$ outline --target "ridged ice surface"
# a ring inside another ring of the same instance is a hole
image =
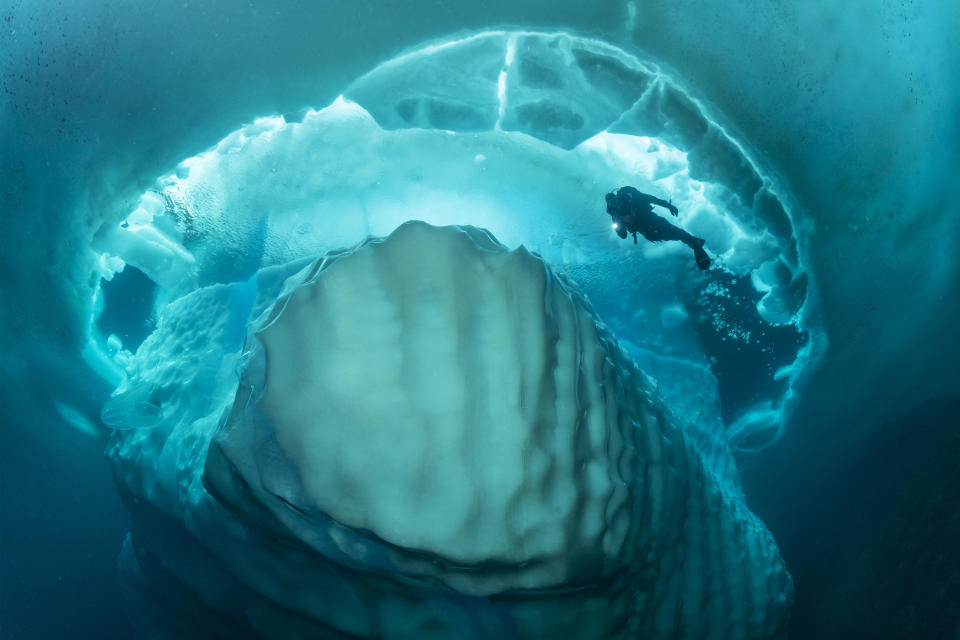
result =
[[[189,530],[197,550],[170,552],[169,532],[135,523],[133,543],[124,554],[128,572],[159,564],[211,610],[241,620],[265,636],[423,638],[772,638],[784,635],[793,587],[770,535],[743,504],[722,434],[701,428],[691,437],[679,428],[652,385],[596,317],[576,287],[523,247],[509,252],[482,229],[407,223],[383,240],[371,240],[348,252],[262,271],[249,282],[203,288],[171,304],[131,365],[131,376],[104,411],[117,428],[108,451],[121,486],[147,503],[134,509],[135,519],[155,509],[168,515],[164,526]]]
[[[635,464],[625,396],[589,313],[537,259],[522,249],[507,254],[478,232],[459,232],[447,241],[425,225],[406,225],[383,244],[375,243],[326,269],[314,284],[298,288],[287,300],[282,315],[259,336],[265,349],[267,385],[259,409],[274,427],[280,447],[300,471],[305,500],[345,525],[373,532],[390,544],[436,554],[456,566],[488,562],[529,566],[493,588],[534,588],[600,579],[623,553],[631,528],[631,506],[625,485]],[[485,591],[483,573],[463,586]],[[457,259],[472,252],[475,260]]]

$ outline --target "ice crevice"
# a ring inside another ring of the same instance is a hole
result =
[[[511,36],[507,41],[503,67],[498,77],[497,93],[498,103],[498,110],[497,121],[494,127],[498,130],[502,130],[502,123],[506,110],[506,102],[507,80],[509,72],[516,54],[516,36]]]

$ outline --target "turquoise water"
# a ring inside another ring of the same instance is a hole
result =
[[[951,185],[958,157],[958,13],[949,3],[733,6],[689,0],[673,3],[367,3],[322,8],[300,3],[160,3],[144,8],[75,1],[40,7],[11,1],[0,6],[0,220],[0,406],[0,637],[290,637],[295,628],[318,637],[557,637],[556,624],[570,637],[883,637],[960,638],[957,398],[959,217]],[[700,273],[685,245],[617,239],[603,195],[627,183],[677,205],[676,225],[703,239],[714,266]],[[447,239],[384,242],[383,267],[366,272],[363,242],[388,236],[408,220],[478,227],[467,249],[445,250]],[[609,483],[609,504],[633,504],[629,517],[590,511],[601,502],[596,476]],[[329,296],[319,312],[294,302],[315,286]],[[600,452],[585,445],[584,434],[629,445]],[[588,365],[595,348],[607,355],[605,374]],[[547,371],[534,388],[522,376]]]

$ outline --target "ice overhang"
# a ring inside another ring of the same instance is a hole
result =
[[[265,117],[233,133],[210,150],[183,161],[173,174],[160,178],[119,228],[103,229],[95,244],[105,282],[131,265],[147,276],[154,309],[200,286],[249,278],[257,269],[355,245],[369,235],[385,235],[408,219],[486,227],[510,247],[524,244],[573,277],[642,366],[661,381],[661,392],[686,405],[687,421],[722,418],[734,447],[754,451],[776,441],[824,339],[816,316],[815,285],[805,267],[803,235],[791,215],[786,191],[698,100],[655,65],[598,40],[561,33],[491,31],[431,44],[387,61],[350,84],[334,105],[294,115]],[[684,246],[623,244],[612,233],[603,209],[603,194],[625,183],[672,200],[680,209],[679,225],[704,238],[717,267],[705,276],[697,273]],[[136,338],[123,339],[105,320],[111,283],[98,288],[87,357],[105,377],[119,379]]]

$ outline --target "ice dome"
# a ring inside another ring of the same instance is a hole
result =
[[[647,369],[656,369],[665,393],[689,391],[692,376],[704,387],[701,403],[722,406],[732,442],[752,451],[774,443],[791,409],[797,382],[826,341],[816,318],[815,287],[804,265],[802,233],[795,229],[771,178],[764,178],[741,146],[669,77],[610,45],[561,33],[489,32],[424,47],[390,60],[359,78],[330,107],[298,114],[292,123],[282,117],[263,118],[228,135],[211,150],[183,161],[172,175],[160,179],[118,228],[102,228],[95,243],[107,283],[128,263],[158,286],[160,303],[202,285],[246,279],[259,268],[352,246],[369,235],[384,236],[410,217],[438,224],[473,224],[487,229],[511,246],[524,245],[574,277]],[[679,222],[705,240],[720,265],[709,279],[691,273],[685,250],[667,244],[646,246],[643,261],[617,242],[598,210],[604,194],[625,183],[669,195],[684,213]],[[105,360],[110,323],[93,330],[91,359]],[[102,304],[93,313],[123,326],[145,318],[124,319]]]
[[[893,418],[921,415],[930,400],[956,392],[958,254],[959,218],[949,188],[958,131],[956,14],[941,6],[715,7],[701,0],[683,2],[370,4],[314,9],[277,4],[161,3],[144,9],[85,3],[4,9],[2,133],[2,312],[5,487],[39,467],[46,487],[5,496],[4,528],[57,549],[56,521],[109,522],[117,532],[132,529],[121,554],[124,596],[146,634],[173,611],[193,612],[169,633],[351,634],[362,637],[449,637],[458,624],[478,637],[572,635],[775,637],[785,635],[793,588],[769,531],[746,507],[760,504],[792,551],[802,535],[782,523],[803,519],[819,495],[837,493],[845,463]],[[678,225],[704,239],[714,267],[701,273],[683,245],[621,242],[603,211],[603,195],[627,183],[676,204]],[[132,521],[128,527],[115,504],[53,507],[74,476],[81,495],[115,496],[100,456],[106,437],[108,462]],[[35,503],[47,525],[7,527],[9,515]],[[601,626],[578,627],[556,603],[566,598]],[[27,630],[13,599],[5,598],[1,615]],[[31,562],[17,558],[5,575],[27,575]],[[549,371],[529,388],[526,371]],[[530,388],[540,400],[531,414],[525,400]],[[607,396],[621,409],[597,414]],[[502,429],[480,429],[478,415]]]

